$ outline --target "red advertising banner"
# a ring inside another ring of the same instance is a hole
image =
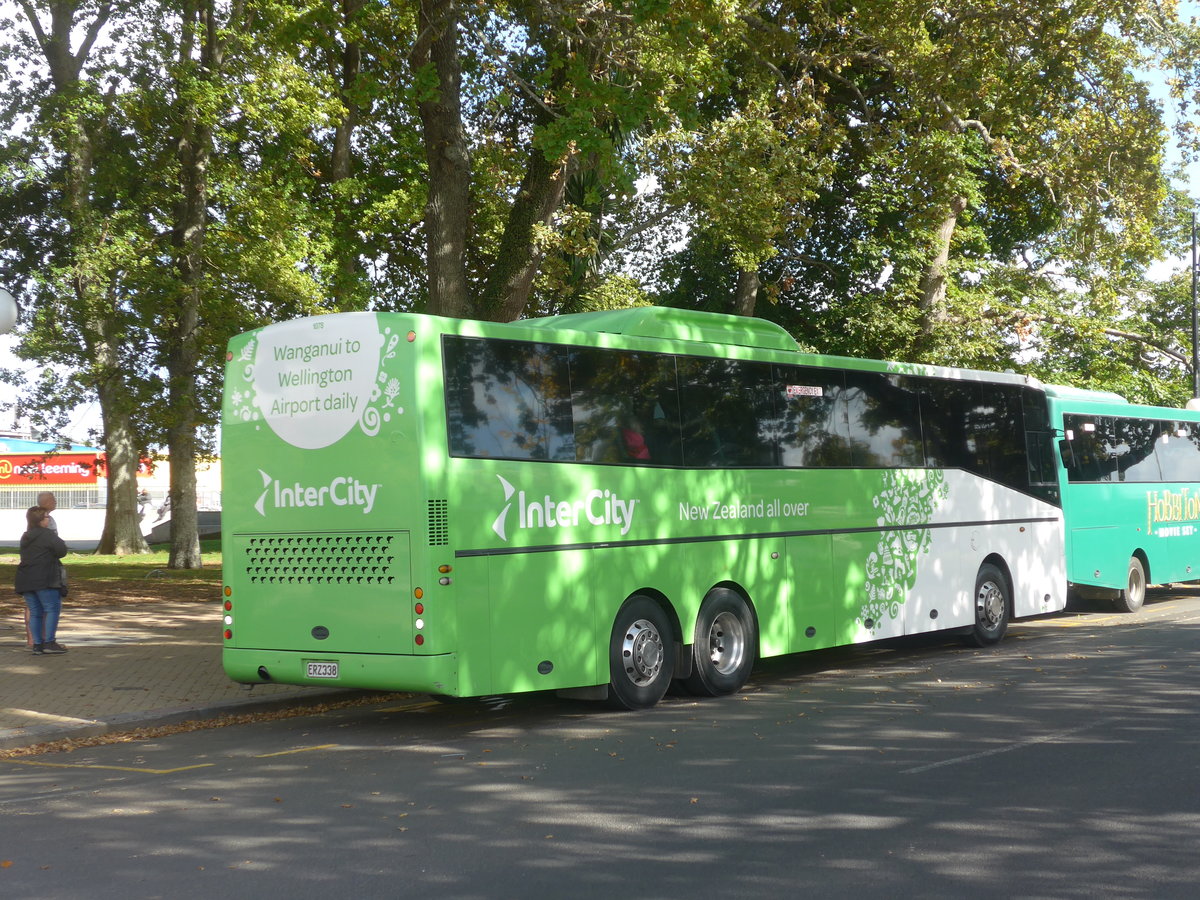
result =
[[[51,455],[7,454],[0,456],[0,486],[27,485],[33,484],[42,485],[97,484],[97,460],[93,454],[57,454]]]

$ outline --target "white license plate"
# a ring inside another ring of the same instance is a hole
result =
[[[335,661],[307,661],[307,677],[312,678],[334,679],[338,678],[339,672],[339,664]]]

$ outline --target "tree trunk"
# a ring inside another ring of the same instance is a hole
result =
[[[139,462],[139,444],[121,379],[124,371],[118,355],[122,337],[116,330],[115,317],[108,313],[108,299],[91,275],[92,269],[83,259],[85,248],[99,245],[102,241],[91,199],[93,155],[93,140],[88,128],[88,116],[78,107],[81,69],[113,8],[103,3],[90,23],[76,22],[80,4],[69,2],[50,3],[50,28],[47,34],[31,4],[23,8],[49,69],[54,93],[64,115],[60,146],[65,158],[64,214],[69,230],[66,254],[73,273],[74,317],[92,361],[89,379],[94,381],[102,416],[107,463],[107,508],[98,553],[123,555],[148,552],[137,513],[136,475]],[[82,34],[78,50],[72,50],[72,37]]]
[[[533,147],[522,183],[510,208],[508,219],[482,295],[479,312],[481,317],[495,321],[508,322],[519,318],[526,308],[543,253],[534,247],[534,225],[547,223],[562,203],[567,183],[577,163],[577,156],[573,155],[562,161],[550,162],[540,150]]]
[[[733,301],[733,314],[743,316],[754,316],[756,304],[760,284],[759,271],[745,271],[739,270],[738,280]]]
[[[177,204],[173,239],[181,285],[168,335],[167,370],[169,407],[171,412],[167,441],[170,470],[169,490],[171,534],[168,568],[198,568],[202,565],[196,515],[196,452],[197,404],[194,387],[199,365],[197,333],[202,293],[204,236],[206,227],[206,201],[209,131],[194,121],[181,123],[186,133],[178,143],[181,196]]]
[[[196,475],[196,431],[198,424],[195,382],[199,367],[198,333],[205,278],[204,255],[208,213],[208,171],[212,147],[212,128],[203,114],[191,101],[180,102],[176,119],[179,131],[175,152],[179,166],[178,198],[175,205],[172,241],[180,284],[169,332],[167,354],[168,390],[171,418],[167,437],[170,472],[171,547],[168,564],[169,568],[198,568],[202,566],[197,521]],[[180,61],[185,64],[197,54],[201,64],[197,77],[213,85],[219,82],[223,61],[223,47],[219,38],[213,0],[185,4],[185,25],[180,46]],[[193,92],[179,87],[180,96],[191,96]],[[192,44],[189,34],[196,34],[199,44]]]
[[[363,6],[364,0],[341,0],[341,33],[346,36],[340,60],[340,97],[345,111],[335,130],[330,162],[329,182],[331,186],[349,179],[353,172],[353,136],[362,115],[354,95],[362,70],[362,48],[359,42],[349,38],[356,19]],[[335,205],[333,229],[339,244],[333,290],[338,310],[351,308],[357,286],[361,280],[362,272],[355,235],[356,219],[345,196],[340,197],[335,193],[332,198]]]
[[[928,346],[940,322],[945,321],[946,275],[951,243],[959,215],[966,209],[967,201],[965,197],[958,196],[953,198],[934,239],[933,250],[934,255],[922,274],[920,285],[921,333],[922,342]]]
[[[121,388],[112,386],[100,386],[99,397],[106,439],[107,475],[107,507],[102,534],[96,553],[108,555],[129,555],[150,552],[142,533],[138,513],[136,473],[140,462],[136,432]]]
[[[472,313],[466,267],[466,244],[469,227],[470,156],[462,122],[461,97],[461,73],[457,36],[459,16],[455,0],[420,0],[418,23],[419,33],[411,55],[414,71],[432,66],[437,78],[437,91],[418,102],[428,169],[428,195],[425,220],[429,285],[428,313],[452,317],[467,317]]]

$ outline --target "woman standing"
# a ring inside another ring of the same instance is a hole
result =
[[[29,612],[29,627],[34,643],[31,651],[37,655],[45,653],[63,653],[68,651],[54,639],[61,610],[61,586],[60,561],[68,552],[64,542],[51,527],[50,511],[43,506],[34,506],[27,511],[27,530],[20,540],[20,559],[15,578],[15,592],[24,596]]]

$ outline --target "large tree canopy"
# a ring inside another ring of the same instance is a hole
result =
[[[935,5],[915,0],[508,0],[489,4],[444,0],[292,0],[19,0],[0,29],[4,73],[0,102],[0,277],[25,299],[20,354],[48,365],[43,378],[22,386],[21,400],[54,433],[52,411],[97,398],[110,467],[108,550],[139,552],[133,472],[144,451],[165,446],[181,469],[171,503],[189,508],[191,459],[210,450],[225,340],[236,330],[317,310],[376,308],[506,320],[526,315],[652,302],[771,316],[814,350],[1030,371],[1051,379],[1113,387],[1138,398],[1177,403],[1187,386],[1182,283],[1152,286],[1144,278],[1151,261],[1181,250],[1183,199],[1162,169],[1171,141],[1191,153],[1198,135],[1188,126],[1200,83],[1200,38],[1170,0],[963,0]],[[1169,77],[1183,125],[1171,136],[1143,78],[1155,69]],[[195,535],[182,530],[171,564],[197,564]]]

